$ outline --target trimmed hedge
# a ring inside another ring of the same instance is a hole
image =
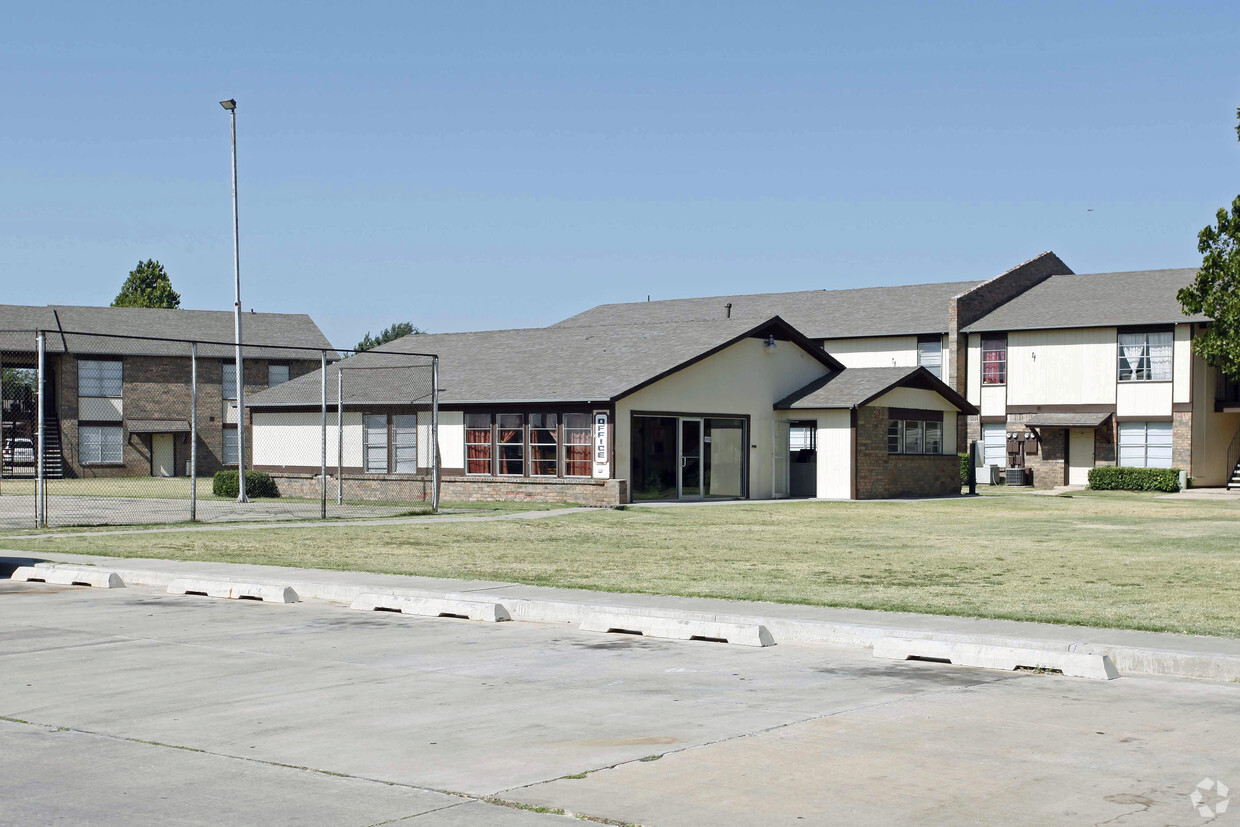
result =
[[[269,474],[251,470],[246,470],[246,488],[248,497],[255,497],[278,498],[280,495],[275,482]],[[234,470],[217,471],[213,478],[212,493],[217,496],[236,497],[239,493],[238,472]]]
[[[960,481],[962,486],[968,485],[969,476],[970,454],[966,452],[958,453],[958,457],[960,462]]]
[[[1098,466],[1091,469],[1088,474],[1089,489],[1100,490],[1150,491],[1175,492],[1180,490],[1180,471],[1176,469],[1149,468],[1110,466]]]

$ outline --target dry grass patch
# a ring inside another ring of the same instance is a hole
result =
[[[744,599],[1240,636],[1240,507],[1236,503],[1161,499],[1151,494],[1107,493],[1069,496],[1010,495],[918,503],[783,503],[597,511],[529,521],[335,527],[9,541],[5,545],[24,549],[253,563],[508,581],[547,586]]]

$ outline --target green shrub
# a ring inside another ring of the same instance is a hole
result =
[[[962,486],[967,485],[969,478],[970,454],[966,452],[958,453],[958,457],[960,462],[960,481]]]
[[[276,483],[268,473],[246,470],[246,488],[248,497],[261,497],[276,498],[280,496]],[[212,493],[217,496],[235,497],[239,494],[238,474],[237,470],[223,470],[216,473],[213,478]]]
[[[1088,474],[1089,489],[1100,490],[1151,491],[1174,492],[1180,490],[1180,471],[1175,469],[1105,466],[1099,466],[1091,469]]]

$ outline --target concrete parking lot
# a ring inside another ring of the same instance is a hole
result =
[[[566,823],[563,811],[612,824],[1019,823],[1204,824],[1188,795],[1206,778],[1240,786],[1240,684],[1129,677],[1107,682],[972,670],[929,663],[887,663],[854,650],[783,644],[762,649],[581,633],[568,626],[524,623],[486,624],[355,611],[314,602],[280,605],[171,596],[134,587],[107,591],[0,581],[0,823],[202,824],[207,823],[526,825]],[[1213,787],[1202,797],[1208,807],[1220,803]]]

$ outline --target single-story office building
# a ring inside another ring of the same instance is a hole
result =
[[[413,336],[376,349],[436,353],[440,359],[439,450],[444,500],[519,499],[609,505],[646,501],[763,498],[796,496],[841,499],[958,495],[957,417],[977,413],[970,403],[923,367],[849,368],[777,315],[764,320],[726,319],[693,322],[576,326]],[[415,371],[391,370],[397,357],[372,352],[357,355],[327,368],[328,430],[326,465],[331,476],[340,464],[345,478],[364,482],[376,498],[429,499],[430,450],[429,389]],[[273,474],[283,493],[317,493],[322,459],[321,422],[322,379],[317,371],[258,394],[249,401],[256,469]],[[365,385],[345,386],[342,423],[336,420],[338,371],[371,366],[388,366]]]

